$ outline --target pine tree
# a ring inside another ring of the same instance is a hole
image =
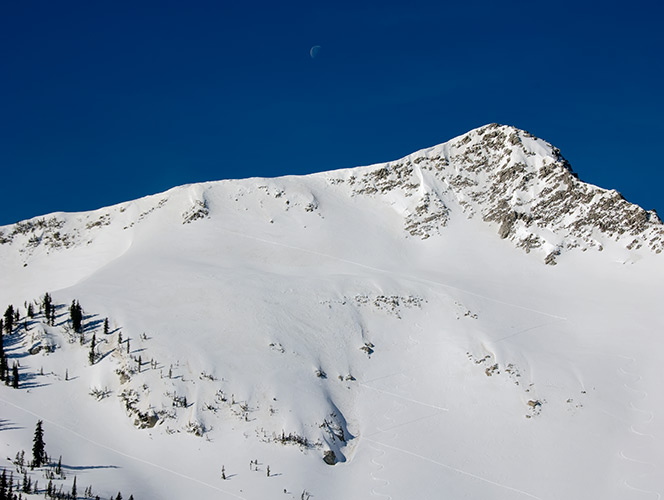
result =
[[[94,333],[91,341],[91,345],[89,355],[89,361],[91,365],[93,365],[95,361],[96,357],[95,349],[96,345],[96,336]]]
[[[2,475],[0,477],[0,500],[4,500],[8,497],[6,497],[7,489],[7,480],[6,471],[3,467]]]
[[[117,495],[115,500],[122,500],[122,497],[121,492],[118,492],[118,495]]]
[[[49,293],[45,293],[42,302],[44,313],[46,319],[46,323],[52,326],[54,325],[55,314],[54,307],[52,303],[52,299]]]
[[[43,425],[42,419],[37,421],[33,442],[33,465],[36,467],[40,467],[44,464],[46,460],[45,444],[44,440]],[[60,462],[57,466],[60,467]]]
[[[6,362],[4,348],[4,339],[2,331],[2,322],[0,319],[0,380],[4,380],[4,371],[2,370],[3,364],[3,359],[6,364]]]
[[[30,493],[31,489],[31,481],[28,477],[27,475],[27,471],[24,471],[23,479],[22,490],[25,493]]]
[[[74,300],[70,308],[70,317],[72,325],[73,330],[77,333],[81,333],[83,329],[82,324],[83,315],[82,313],[82,309],[78,301]]]
[[[4,326],[6,334],[11,334],[13,329],[14,317],[14,310],[12,305],[9,305],[6,310],[4,316]]]
[[[20,388],[19,387],[19,374],[18,367],[17,363],[14,363],[12,369],[12,387],[16,389]]]
[[[3,381],[7,380],[8,374],[8,366],[7,359],[5,355],[4,350],[0,355],[0,381]]]
[[[109,325],[108,318],[105,318],[104,323],[103,329],[104,335],[108,335],[109,331]]]
[[[71,497],[75,500],[76,500],[77,496],[77,495],[76,476],[75,475],[73,482],[71,493]]]
[[[32,302],[30,304],[29,302],[27,309],[27,313],[28,317],[32,319],[34,316],[34,310]]]

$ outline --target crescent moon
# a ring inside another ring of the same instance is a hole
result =
[[[310,50],[310,55],[312,59],[316,58],[319,53],[321,49],[321,46],[317,45],[314,45]]]

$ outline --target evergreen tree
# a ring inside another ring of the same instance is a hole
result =
[[[34,435],[33,444],[33,465],[36,467],[40,467],[44,464],[46,460],[45,443],[44,441],[43,424],[42,420],[38,420],[35,431]],[[60,468],[60,462],[58,466]]]
[[[19,374],[17,362],[13,364],[12,373],[12,387],[16,389],[20,388],[19,387]]]
[[[22,491],[25,493],[29,493],[31,488],[31,482],[28,477],[27,475],[27,471],[24,471],[23,480]]]
[[[93,365],[95,361],[96,357],[95,349],[96,345],[96,336],[94,333],[91,341],[91,345],[89,355],[89,361],[91,365]]]
[[[7,489],[8,485],[7,484],[8,480],[7,478],[6,471],[3,467],[2,475],[0,477],[0,500],[5,500],[7,497]]]
[[[109,325],[108,318],[105,318],[104,323],[103,329],[104,335],[108,335],[109,331]]]
[[[70,316],[72,327],[76,333],[81,333],[83,328],[82,327],[82,321],[83,317],[82,313],[82,309],[78,301],[73,300],[70,309]]]
[[[9,305],[6,310],[4,316],[4,329],[7,334],[11,334],[13,329],[14,317],[14,310],[12,305]]]
[[[34,310],[32,302],[30,304],[29,302],[27,309],[27,313],[28,317],[32,319],[34,316]]]
[[[123,496],[122,498],[121,492],[118,492],[118,493],[115,500],[122,500]]]
[[[71,493],[71,497],[75,500],[76,500],[77,496],[77,495],[76,476],[75,475],[73,482]]]
[[[52,300],[50,294],[46,293],[43,298],[43,307],[45,316],[48,324],[52,324],[53,322],[54,311],[52,305]]]
[[[8,377],[8,366],[7,359],[5,355],[4,350],[0,355],[0,381],[6,381]]]

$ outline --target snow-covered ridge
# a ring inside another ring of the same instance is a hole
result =
[[[664,246],[664,226],[656,213],[627,202],[617,191],[603,189],[580,181],[558,149],[524,131],[512,127],[490,124],[434,147],[419,151],[399,160],[368,166],[303,176],[211,182],[177,187],[164,193],[90,212],[72,214],[58,213],[32,219],[0,228],[0,244],[17,248],[25,264],[34,256],[79,246],[94,245],[111,225],[125,232],[123,237],[114,236],[116,250],[107,254],[117,256],[131,244],[135,229],[149,219],[159,219],[170,224],[189,224],[202,219],[261,218],[272,222],[287,212],[298,211],[325,217],[326,209],[320,207],[320,199],[331,195],[349,199],[357,196],[373,198],[377,204],[390,206],[404,231],[404,236],[425,239],[441,234],[451,217],[462,213],[468,218],[479,217],[494,228],[499,237],[509,240],[527,252],[536,251],[546,263],[553,264],[557,255],[569,249],[599,249],[614,244],[629,250],[644,248],[660,254]]]
[[[24,471],[41,488],[23,498],[42,498],[49,480],[67,492],[75,476],[103,497],[132,491],[136,498],[346,499],[389,498],[599,498],[629,500],[664,493],[661,475],[662,365],[657,359],[664,325],[660,310],[664,261],[657,253],[661,224],[656,217],[602,189],[579,182],[554,147],[513,128],[491,125],[393,162],[305,176],[198,183],[88,213],[54,214],[0,228],[0,306],[7,308],[3,345],[10,369],[19,371],[18,389],[0,383],[0,468],[22,472],[21,450],[29,450],[36,418],[44,419],[48,454],[63,457],[64,475],[50,473],[55,464]],[[83,310],[78,332],[71,311]]]

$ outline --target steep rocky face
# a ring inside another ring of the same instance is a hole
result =
[[[270,220],[283,210],[292,214],[300,207],[306,213],[324,217],[326,210],[319,207],[318,197],[328,195],[321,192],[321,183],[340,196],[368,198],[393,208],[406,237],[424,239],[443,235],[450,218],[458,214],[468,218],[479,217],[494,228],[499,237],[510,241],[527,252],[536,252],[548,264],[554,264],[561,252],[573,249],[602,251],[606,245],[618,245],[629,250],[646,249],[660,254],[664,246],[664,226],[656,213],[627,202],[617,191],[603,189],[580,181],[558,149],[524,131],[508,126],[491,124],[471,131],[446,143],[417,152],[394,162],[298,177],[228,181],[183,186],[162,194],[83,214],[55,214],[0,228],[0,244],[14,244],[25,259],[34,254],[51,252],[94,243],[109,225],[119,225],[128,232],[145,220],[166,215],[178,224],[189,224],[206,218],[228,217],[228,211],[210,204],[208,198],[227,198],[243,211],[241,217],[266,217]]]
[[[664,240],[664,227],[656,214],[628,202],[616,191],[603,189],[580,181],[557,149],[523,131],[504,126],[490,125],[471,132],[452,145],[450,158],[460,172],[464,172],[469,184],[473,184],[470,195],[484,221],[499,224],[499,236],[508,238],[527,251],[533,248],[546,248],[552,250],[547,255],[547,261],[552,264],[554,255],[565,249],[576,248],[586,249],[595,247],[602,250],[603,241],[614,240],[629,248],[646,247],[658,253],[662,251]]]
[[[457,205],[468,218],[479,216],[484,221],[495,226],[499,237],[512,241],[527,252],[538,250],[547,264],[555,264],[555,257],[565,250],[578,248],[584,251],[591,248],[602,250],[611,240],[628,249],[646,248],[660,254],[664,246],[664,227],[656,213],[627,202],[617,191],[603,189],[580,181],[558,149],[526,132],[512,127],[491,124],[470,132],[447,143],[415,153],[399,161],[375,166],[357,177],[351,175],[355,195],[385,195],[397,190],[404,196],[417,199],[406,211],[404,226],[411,236],[426,238],[439,232],[448,220],[451,206]]]

